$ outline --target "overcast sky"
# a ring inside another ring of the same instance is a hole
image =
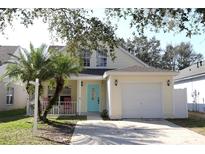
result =
[[[34,21],[34,25],[29,27],[30,28],[26,28],[18,23],[19,22],[15,23],[13,28],[7,28],[6,33],[6,35],[0,35],[0,45],[19,45],[25,48],[29,48],[29,44],[31,41],[34,45],[36,47],[43,43],[54,45],[63,45],[63,43],[61,42],[56,42],[50,39],[51,38],[48,31],[48,25],[43,23],[39,20]],[[165,48],[166,45],[170,43],[174,45],[178,44],[183,41],[186,42],[190,41],[193,46],[194,51],[198,53],[202,53],[205,57],[205,37],[203,36],[193,36],[191,39],[186,37],[184,33],[175,35],[170,33],[157,33],[146,31],[146,35],[150,38],[154,36],[161,41],[161,48]],[[118,37],[122,37],[126,39],[132,37],[132,32],[134,31],[129,28],[129,21],[127,21],[121,20],[118,24],[119,27],[116,33]],[[103,9],[95,9],[95,13],[94,15],[100,18],[103,18]]]

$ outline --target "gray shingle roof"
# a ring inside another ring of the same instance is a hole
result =
[[[90,68],[88,69],[84,69],[84,70],[80,72],[78,76],[103,76],[103,75],[106,71],[113,70],[111,69],[102,69]]]
[[[134,66],[124,67],[126,68],[121,68],[109,71],[110,72],[173,72],[173,71],[161,69],[160,68],[156,68],[149,66],[150,67],[143,66],[145,67],[141,66],[135,65]]]
[[[10,55],[8,54],[14,54],[14,53],[17,49],[19,46],[0,46],[0,61],[3,62],[7,61],[9,59]]]
[[[175,78],[174,77],[175,81],[180,81],[184,80],[188,78],[194,78],[198,76],[204,75],[205,77],[205,61],[202,61],[202,67],[199,62],[198,64],[198,68],[197,66],[197,63],[194,64],[180,71],[179,76],[178,74]]]
[[[56,45],[50,45],[48,49],[49,50],[59,50],[65,47],[66,46]]]

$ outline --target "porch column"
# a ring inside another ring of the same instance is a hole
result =
[[[77,80],[77,111],[78,115],[81,115],[81,80]]]

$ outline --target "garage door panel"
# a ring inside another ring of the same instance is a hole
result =
[[[122,94],[122,106],[123,118],[160,118],[162,117],[162,113],[161,94],[161,87],[160,83],[125,83],[124,85],[123,83]]]

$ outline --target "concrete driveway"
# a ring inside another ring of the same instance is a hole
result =
[[[132,144],[136,145],[147,144],[205,144],[205,136],[201,135],[189,130],[174,124],[165,120],[136,120],[114,121],[92,120],[85,121],[80,121],[78,122],[71,140],[71,144],[78,145],[95,145],[93,144],[102,145],[106,145],[125,144],[132,145]]]

